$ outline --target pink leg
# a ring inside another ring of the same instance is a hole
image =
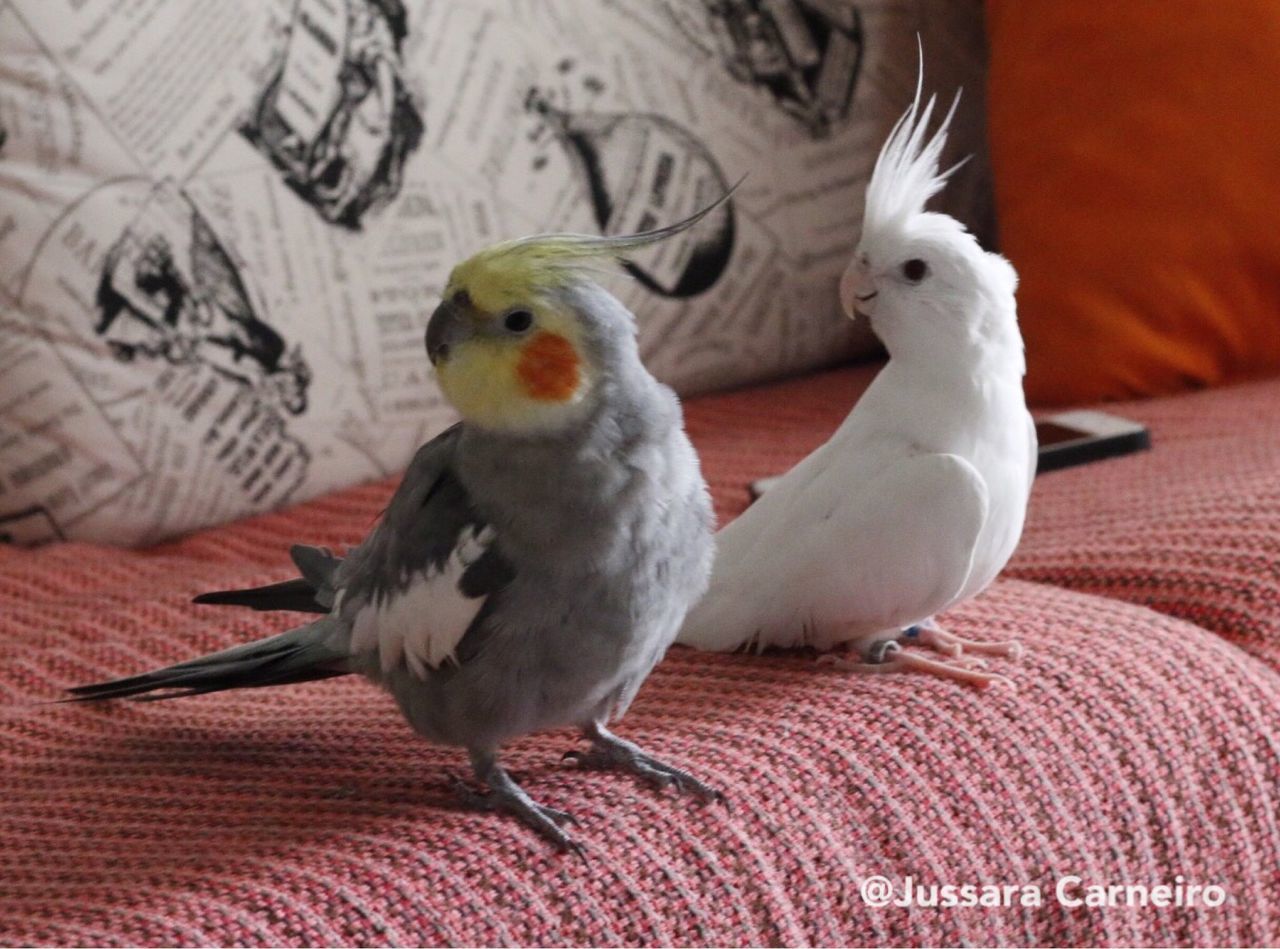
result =
[[[1023,653],[1023,646],[1018,642],[1013,640],[1000,642],[984,642],[964,639],[945,630],[931,617],[914,629],[918,631],[915,636],[907,635],[907,642],[913,641],[931,647],[945,655],[955,658],[966,653],[993,656],[1015,660],[1020,659]]]
[[[984,660],[965,657],[950,663],[907,652],[895,643],[889,643],[885,661],[873,663],[846,659],[829,653],[819,657],[819,663],[862,674],[881,674],[905,672],[920,672],[971,684],[983,690],[993,683],[1000,683],[1016,690],[1016,684],[1006,676],[981,671],[985,664]]]

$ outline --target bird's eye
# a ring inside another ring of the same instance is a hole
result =
[[[918,283],[925,279],[929,273],[929,268],[927,264],[923,259],[913,258],[904,262],[901,267],[901,271],[904,278],[911,283]]]
[[[508,313],[504,318],[503,325],[509,331],[515,333],[522,333],[528,330],[533,322],[533,314],[526,310],[515,310]]]

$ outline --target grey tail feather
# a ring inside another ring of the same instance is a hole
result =
[[[291,547],[290,556],[302,576],[318,593],[322,602],[332,605],[334,574],[343,561],[326,548],[296,544]]]
[[[343,561],[326,548],[294,544],[290,551],[291,558],[301,574],[300,578],[254,588],[207,592],[193,598],[193,603],[211,605],[237,605],[260,611],[283,610],[324,614],[330,611],[334,602],[333,575]]]
[[[259,611],[285,610],[324,614],[330,609],[319,601],[317,590],[305,579],[299,578],[255,588],[207,592],[194,597],[192,602],[207,605],[230,605],[247,607]]]
[[[234,647],[148,673],[68,689],[69,698],[63,701],[89,701],[137,697],[144,702],[240,688],[253,688],[309,681],[343,675],[349,672],[345,654],[332,644],[333,620],[326,618],[275,636]]]

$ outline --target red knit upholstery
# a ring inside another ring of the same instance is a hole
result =
[[[863,677],[816,667],[807,656],[722,657],[675,650],[646,685],[619,730],[663,756],[693,768],[731,794],[732,811],[661,795],[620,776],[577,773],[556,763],[572,734],[543,734],[514,746],[508,758],[536,797],[577,814],[589,862],[554,854],[514,820],[456,809],[444,772],[465,772],[464,755],[415,738],[386,697],[355,679],[158,703],[97,707],[36,705],[65,685],[140,670],[285,627],[289,618],[190,606],[194,591],[285,577],[284,545],[294,537],[341,546],[363,533],[391,490],[384,482],[137,553],[66,544],[32,552],[0,551],[0,943],[215,944],[804,944],[808,943],[1269,944],[1280,938],[1280,676],[1221,637],[1135,605],[1011,579],[946,618],[962,636],[1021,636],[1030,653],[1020,666],[998,662],[1022,687],[984,692],[917,676]],[[744,480],[785,467],[828,434],[868,377],[863,370],[696,402],[689,415],[723,514],[744,506]],[[863,905],[856,884],[871,873],[925,884],[1035,883],[1046,892],[1043,908],[879,910]],[[1143,405],[1160,445],[1212,441],[1198,464],[1232,473],[1258,449],[1228,450],[1232,398],[1257,410],[1265,386],[1187,398],[1188,412]],[[1096,883],[1219,883],[1230,895],[1219,909],[1063,909],[1053,900],[1053,879],[1070,873]],[[1045,480],[1019,569],[1029,570],[1049,531],[1040,518],[1066,519],[1055,491],[1086,471]],[[1090,478],[1118,483],[1143,460],[1094,466]],[[1156,519],[1142,529],[1167,546],[1174,536]],[[1198,438],[1188,434],[1207,412],[1217,426]],[[1208,472],[1194,472],[1205,495],[1213,489]]]
[[[1147,453],[1048,474],[1038,479],[1023,540],[1008,573],[1142,604],[1215,631],[1280,669],[1280,379],[1174,397],[1106,406],[1107,410],[1143,421],[1151,430],[1154,448]]]

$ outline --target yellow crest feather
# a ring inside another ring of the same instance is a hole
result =
[[[499,243],[480,251],[454,268],[450,275],[446,297],[465,289],[475,307],[485,312],[497,313],[515,305],[527,305],[531,300],[582,278],[588,271],[614,268],[625,260],[627,252],[665,240],[692,227],[727,200],[741,183],[741,179],[714,202],[681,221],[664,227],[628,235],[606,236],[566,233],[535,235]]]

